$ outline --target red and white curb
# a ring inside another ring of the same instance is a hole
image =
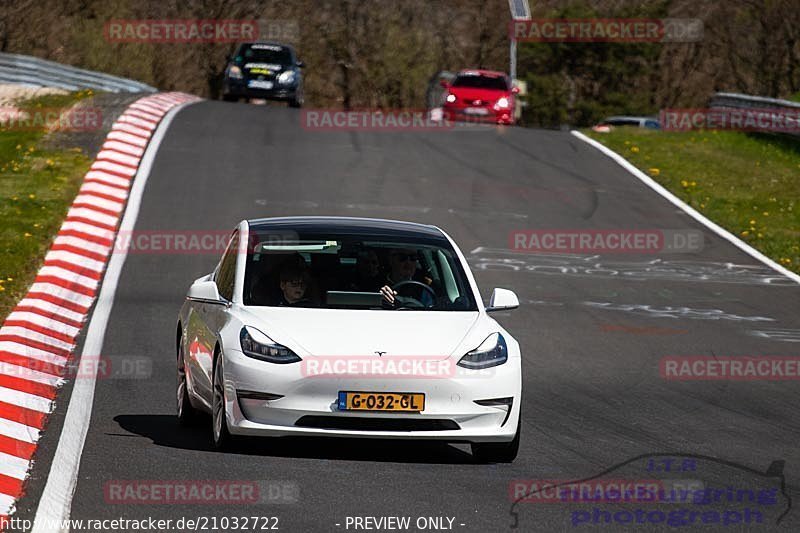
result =
[[[13,511],[16,500],[21,496],[33,455],[48,414],[52,411],[58,388],[69,378],[64,372],[76,345],[76,340],[99,290],[99,285],[113,246],[116,233],[132,182],[150,138],[163,117],[174,107],[199,98],[183,93],[160,93],[139,99],[128,107],[117,119],[89,171],[28,293],[11,312],[0,329],[0,516],[7,516]]]

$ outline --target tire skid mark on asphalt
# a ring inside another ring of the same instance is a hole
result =
[[[78,337],[99,290],[100,280],[108,262],[131,185],[150,138],[164,116],[174,107],[198,98],[184,93],[166,93],[144,97],[131,104],[112,125],[101,150],[84,177],[84,181],[28,293],[11,312],[0,328],[0,517],[13,513],[16,501],[22,495],[38,440],[46,425],[47,415],[53,410],[59,387],[63,385]]]

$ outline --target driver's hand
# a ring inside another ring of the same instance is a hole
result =
[[[395,301],[395,297],[397,294],[397,292],[387,285],[385,285],[379,290],[385,302],[394,305]]]

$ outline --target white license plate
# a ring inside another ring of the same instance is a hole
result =
[[[249,88],[262,89],[273,89],[273,81],[255,80],[251,80],[247,83]]]
[[[486,115],[488,114],[488,110],[486,108],[474,107],[469,107],[464,110],[465,114],[476,115]]]

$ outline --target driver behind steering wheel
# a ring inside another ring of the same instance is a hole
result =
[[[418,251],[413,249],[392,249],[389,254],[389,272],[386,279],[386,283],[380,290],[384,303],[392,307],[404,303],[397,300],[404,300],[408,297],[399,296],[397,291],[392,288],[403,282],[412,282],[428,286],[429,290],[425,290],[421,287],[414,287],[412,283],[406,285],[400,290],[405,292],[405,286],[414,296],[408,296],[426,308],[432,307],[435,302],[434,291],[430,287],[432,280],[424,276],[419,280],[415,278],[418,266]]]

